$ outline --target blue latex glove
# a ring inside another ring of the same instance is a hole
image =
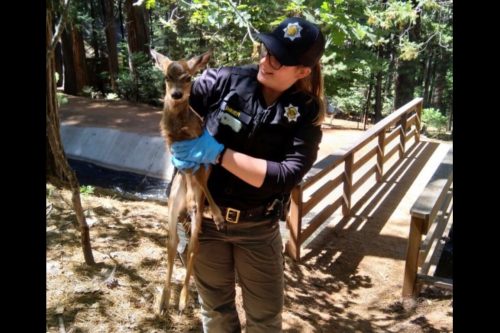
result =
[[[209,132],[205,129],[202,135],[194,139],[175,142],[171,145],[171,152],[174,158],[183,162],[179,162],[180,167],[187,162],[193,162],[199,165],[202,164],[208,165],[209,164],[215,164],[219,155],[224,150],[224,145],[217,142],[215,138],[209,134]],[[176,162],[173,162],[175,166]]]
[[[172,164],[178,169],[182,171],[184,171],[188,169],[192,169],[193,172],[196,172],[200,166],[200,164],[194,162],[177,159],[175,156],[172,156],[171,159]]]

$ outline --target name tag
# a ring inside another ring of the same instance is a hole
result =
[[[242,125],[240,120],[227,113],[223,112],[221,116],[220,123],[228,126],[235,132],[239,132],[241,129]]]

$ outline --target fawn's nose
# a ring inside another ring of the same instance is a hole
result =
[[[181,99],[183,95],[184,94],[180,91],[176,91],[172,93],[171,96],[174,99]]]

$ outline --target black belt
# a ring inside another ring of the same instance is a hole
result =
[[[282,202],[277,199],[275,199],[272,203],[249,209],[245,210],[241,210],[230,207],[219,206],[222,215],[225,221],[229,223],[233,223],[258,221],[262,219],[266,219],[273,216],[277,217],[281,217],[283,206]],[[209,210],[209,206],[207,202],[205,202],[205,206],[204,217],[208,218],[212,218],[212,214]]]
[[[264,206],[253,208],[246,210],[239,210],[234,208],[228,207],[220,207],[222,215],[227,223],[237,223],[245,221],[255,221],[259,219],[265,217],[271,213],[268,209],[268,205]]]

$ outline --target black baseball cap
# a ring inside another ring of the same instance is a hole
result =
[[[254,36],[261,41],[272,55],[275,56],[280,63],[286,66],[291,66],[302,65],[311,67],[320,59],[323,54],[325,46],[325,40],[323,35],[319,28],[314,24],[302,18],[296,17],[292,17],[286,19],[282,22],[270,33],[259,33]]]

